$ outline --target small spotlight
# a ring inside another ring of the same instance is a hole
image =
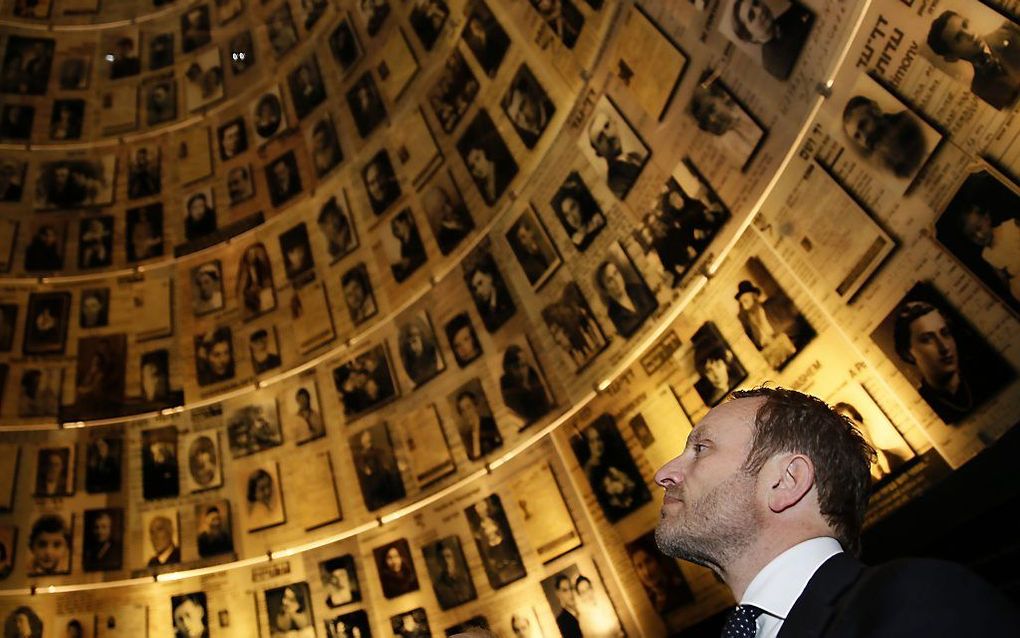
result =
[[[105,59],[107,62],[111,62],[111,63],[115,61],[115,56],[112,54],[106,54]]]

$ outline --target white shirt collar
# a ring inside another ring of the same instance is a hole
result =
[[[836,539],[829,537],[818,537],[800,543],[790,548],[772,560],[755,576],[745,591],[739,604],[749,604],[764,610],[768,614],[785,620],[791,609],[818,568],[831,557],[844,551]]]

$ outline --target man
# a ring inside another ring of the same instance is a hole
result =
[[[492,416],[487,413],[487,404],[483,412],[484,397],[480,398],[471,390],[463,390],[457,394],[454,403],[461,422],[460,427],[461,435],[469,460],[476,460],[503,446],[502,437]]]
[[[733,5],[732,18],[732,25],[734,33],[740,40],[761,47],[762,65],[772,75],[783,80],[789,76],[813,24],[814,16],[809,10],[794,2],[781,1],[774,4],[786,5],[781,11],[774,11],[765,0],[736,0]]]
[[[334,196],[323,205],[317,218],[317,225],[327,240],[328,250],[334,260],[342,257],[357,247],[357,237],[353,227]]]
[[[216,329],[197,339],[196,356],[196,364],[198,371],[199,385],[206,385],[233,378],[234,374],[231,334],[229,328]]]
[[[150,163],[149,148],[143,147],[137,150],[130,168],[128,184],[129,198],[134,199],[146,197],[160,193],[161,189],[161,178],[158,158],[156,163]]]
[[[268,345],[268,331],[265,329],[258,329],[250,336],[250,347],[252,359],[252,364],[256,374],[260,374],[269,370],[279,367],[282,362],[279,354],[270,351]]]
[[[275,161],[267,170],[267,181],[269,182],[270,198],[274,206],[279,206],[296,195],[300,194],[302,188],[292,153]]]
[[[710,411],[691,432],[684,452],[658,470],[654,481],[666,490],[655,537],[662,552],[711,568],[728,586],[739,603],[723,631],[723,636],[816,636],[820,637],[883,636],[1001,636],[1015,634],[1020,617],[1001,594],[959,566],[932,560],[903,560],[868,568],[852,555],[857,552],[870,489],[871,450],[850,422],[816,398],[777,387],[735,392],[736,398]]]
[[[67,465],[65,461],[65,455],[61,449],[49,449],[40,451],[39,458],[40,465],[37,475],[36,496],[60,496],[69,495],[67,483]]]
[[[1008,109],[1015,105],[1020,94],[1020,27],[1006,19],[999,28],[983,36],[979,36],[970,31],[969,20],[953,11],[944,11],[933,22],[926,42],[932,50],[948,62],[966,61],[972,66],[973,76],[970,89],[973,94],[997,109]]]
[[[203,638],[208,636],[208,630],[206,626],[205,594],[198,593],[189,595],[173,597],[173,618],[176,638]]]
[[[490,333],[494,332],[508,320],[514,313],[516,308],[501,279],[497,280],[497,272],[490,259],[477,264],[468,277],[468,282],[478,311],[486,328]]]
[[[154,553],[147,563],[147,567],[157,567],[179,563],[181,559],[180,550],[173,542],[174,529],[171,520],[165,516],[157,516],[149,523],[149,537]]]
[[[254,196],[254,187],[249,170],[248,166],[243,165],[230,168],[227,174],[227,185],[230,205],[232,206],[244,201]]]
[[[219,508],[215,505],[205,508],[199,533],[197,538],[198,552],[201,557],[206,557],[233,552],[233,544],[229,527],[224,524],[224,520]]]
[[[773,368],[778,369],[798,351],[797,343],[801,341],[805,323],[786,298],[780,295],[773,295],[766,298],[760,288],[747,279],[739,283],[735,298],[739,305],[738,312],[738,319],[748,337]]]
[[[243,118],[236,118],[219,129],[220,139],[221,160],[227,161],[246,151],[248,146],[246,133]]]
[[[522,216],[511,228],[507,235],[509,242],[520,265],[530,284],[535,285],[541,277],[549,268],[551,264],[550,258],[538,243],[537,235],[538,231],[533,224],[532,220]]]
[[[380,151],[363,170],[363,178],[373,212],[378,216],[385,212],[387,208],[401,196],[401,188],[393,172],[392,165],[386,151]]]
[[[422,201],[422,205],[431,224],[436,241],[442,254],[447,256],[476,227],[461,198],[452,196],[445,186],[438,184],[424,194]]]
[[[457,556],[460,548],[456,537],[450,537],[437,542],[433,548],[439,569],[433,580],[433,585],[437,599],[444,610],[452,608],[476,598],[476,590],[469,574],[461,566],[461,559]]]
[[[645,161],[647,157],[633,151],[624,153],[615,116],[603,108],[596,111],[592,118],[588,128],[589,141],[597,156],[605,159],[607,166],[607,182],[610,189],[620,200],[624,199],[642,171]]]
[[[512,344],[505,350],[502,361],[503,373],[500,378],[500,387],[503,401],[511,411],[524,420],[523,429],[549,412],[552,406],[537,370],[529,364],[522,346]]]
[[[315,124],[312,131],[312,157],[317,176],[322,177],[328,173],[342,161],[342,155],[331,122],[327,119],[323,119]]]
[[[119,541],[113,537],[113,518],[109,510],[99,510],[92,522],[90,532],[91,536],[85,544],[85,551],[82,559],[84,571],[98,571],[119,570],[122,565],[122,547]]]
[[[556,617],[556,623],[562,638],[583,638],[577,616],[578,612],[573,588],[569,576],[562,574],[555,579],[555,592],[557,601],[562,609]]]
[[[358,325],[377,314],[377,308],[364,264],[360,264],[344,274],[341,278],[341,282],[346,302],[354,325]]]
[[[909,178],[919,169],[929,150],[922,128],[915,117],[906,110],[885,114],[877,102],[858,94],[848,101],[843,113],[843,128],[848,138],[865,157],[873,157],[878,164],[900,178]]]

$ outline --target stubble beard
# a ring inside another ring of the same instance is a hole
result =
[[[700,498],[695,500],[685,498],[683,511],[670,514],[663,512],[655,530],[655,538],[658,548],[667,555],[714,569],[724,569],[749,546],[758,535],[761,525],[761,518],[755,506],[754,495],[756,478],[739,469],[724,481]],[[683,497],[682,491],[678,496]]]

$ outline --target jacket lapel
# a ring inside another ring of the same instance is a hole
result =
[[[816,571],[795,603],[783,624],[777,638],[819,637],[829,623],[836,608],[837,599],[858,580],[864,565],[847,553],[839,553],[829,559]]]

